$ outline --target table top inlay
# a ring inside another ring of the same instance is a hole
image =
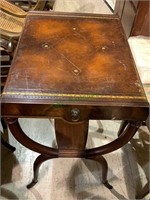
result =
[[[147,103],[146,97],[133,60],[128,44],[119,20],[116,15],[95,15],[58,13],[36,12],[29,12],[20,41],[14,58],[6,85],[2,96],[4,102],[21,102],[29,101],[36,104],[37,101],[44,103],[45,98],[47,103],[53,103],[63,99],[64,103],[72,99],[72,104],[82,101],[86,105],[87,102],[91,104],[97,104],[104,102],[117,102],[122,102],[130,104],[137,103],[142,106]]]

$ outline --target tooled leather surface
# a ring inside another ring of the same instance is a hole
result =
[[[102,16],[91,17],[83,16],[73,17],[65,15],[65,17],[60,15],[48,16],[43,13],[41,14],[29,14],[27,18],[23,33],[16,53],[13,62],[6,86],[4,90],[3,96],[8,98],[29,99],[58,99],[60,98],[68,100],[72,98],[78,98],[79,101],[102,101],[135,101],[142,102],[146,101],[142,86],[140,81],[125,37],[118,19]]]

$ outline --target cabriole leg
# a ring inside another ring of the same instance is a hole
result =
[[[50,159],[55,158],[55,157],[46,156],[41,154],[41,155],[38,156],[35,161],[33,167],[33,172],[34,176],[33,174],[33,179],[31,183],[27,185],[28,190],[29,189],[33,187],[38,181],[39,169],[42,163]]]

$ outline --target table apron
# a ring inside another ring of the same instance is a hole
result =
[[[147,118],[149,113],[149,109],[146,107],[138,107],[116,106],[98,106],[76,105],[43,105],[21,104],[17,104],[3,103],[1,107],[1,115],[4,117],[26,118],[57,118],[55,119],[62,118],[71,122],[73,121],[72,116],[72,110],[76,109],[79,110],[79,114],[78,121],[83,121],[91,119],[92,120],[100,119],[103,120],[122,120],[145,121]]]

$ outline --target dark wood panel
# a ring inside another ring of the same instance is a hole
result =
[[[125,31],[127,37],[129,37],[132,27],[136,13],[135,7],[133,5],[131,1],[126,1],[124,6],[124,10],[122,15],[122,19],[121,19],[123,27]]]
[[[116,0],[115,9],[114,8],[114,13],[118,14],[120,18],[121,19],[124,7],[125,3],[125,0],[119,1],[121,0]]]
[[[149,29],[149,22],[150,24],[149,17],[149,10],[150,4],[148,0],[146,1],[126,0],[122,0],[124,1],[117,0],[115,8],[115,13],[117,13],[118,14],[120,18],[125,32],[127,37],[131,36],[132,35],[139,35],[150,36]]]
[[[139,35],[150,36],[149,26],[150,22],[149,18],[150,16],[149,10],[150,6],[150,2],[148,1],[140,1],[138,7],[138,8],[134,22],[132,29],[131,35]]]
[[[116,3],[115,10],[115,14],[116,12],[119,16],[121,20],[122,24],[123,27],[127,37],[129,37],[129,36],[131,32],[132,27],[134,20],[134,19],[136,15],[136,11],[138,3],[138,1],[134,2],[136,1],[130,0],[122,0],[124,1],[117,0]]]
[[[138,2],[140,1],[136,0],[132,0],[132,2],[135,8],[137,9],[138,5]]]

